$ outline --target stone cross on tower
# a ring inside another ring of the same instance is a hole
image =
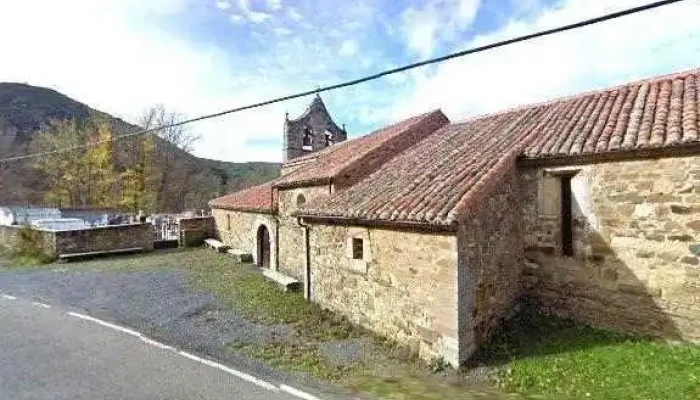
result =
[[[317,94],[305,112],[296,119],[289,119],[288,114],[285,119],[284,130],[284,144],[283,152],[285,162],[290,161],[296,158],[346,140],[347,134],[344,128],[340,128],[332,119],[321,97]]]

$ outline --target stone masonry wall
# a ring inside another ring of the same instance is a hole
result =
[[[424,359],[441,356],[454,365],[458,364],[457,305],[457,241],[454,235],[398,231],[385,229],[328,225],[313,225],[310,232],[311,252],[311,298],[325,307],[347,316],[350,320],[409,347]],[[362,259],[352,259],[352,238],[361,238],[364,242]]]
[[[180,246],[187,247],[201,245],[206,238],[215,236],[216,231],[214,218],[210,216],[201,217],[179,218],[178,221],[180,236]]]
[[[516,171],[514,169],[501,179],[499,184],[488,197],[480,202],[478,208],[471,212],[460,227],[458,236],[459,250],[459,312],[460,362],[466,361],[477,347],[484,343],[498,323],[513,310],[513,303],[522,294],[522,270],[523,258],[522,219],[520,214],[516,212],[519,201],[519,188]]]
[[[59,231],[37,230],[41,235],[41,245],[45,254],[52,257],[56,257],[61,254],[72,254],[135,248],[140,248],[146,251],[153,250],[153,228],[151,224],[137,224],[135,225],[125,225],[109,226],[67,231]],[[9,226],[0,226],[0,241],[7,246],[13,248],[17,246],[18,234],[21,227]]]
[[[4,246],[4,247],[12,249],[16,248],[17,244],[20,227],[18,226],[8,226],[0,225],[0,245]]]
[[[258,264],[257,245],[257,231],[262,224],[267,228],[270,236],[270,269],[277,269],[277,241],[276,237],[277,223],[272,215],[268,214],[247,212],[234,211],[221,209],[213,209],[212,214],[214,218],[217,238],[234,249],[245,251],[253,255],[254,263]],[[230,228],[228,222],[230,218]]]
[[[557,176],[563,169],[522,169],[521,176],[527,252],[526,272],[531,293],[544,311],[564,317],[574,318],[592,325],[677,339],[700,340],[700,209],[700,156],[651,160],[606,163],[564,169],[576,173],[571,182],[572,192],[574,257],[561,257],[560,182]]]
[[[305,255],[304,230],[298,223],[297,218],[291,216],[299,207],[296,202],[303,196],[306,203],[318,200],[328,196],[329,192],[329,185],[320,186],[304,187],[287,190],[280,190],[279,195],[279,270],[284,273],[301,281],[304,281]]]
[[[123,225],[96,227],[87,229],[55,232],[57,254],[87,253],[94,252],[136,248],[140,248],[146,251],[153,250],[154,233],[152,224],[136,224],[132,225]]]

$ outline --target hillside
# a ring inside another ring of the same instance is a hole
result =
[[[0,158],[28,153],[31,142],[42,129],[52,120],[83,120],[94,114],[108,118],[116,135],[134,131],[140,128],[88,106],[50,89],[15,83],[0,83]],[[280,164],[259,162],[236,163],[198,158],[158,138],[155,148],[161,158],[172,160],[172,170],[179,172],[170,178],[176,180],[167,187],[164,197],[168,200],[162,211],[175,211],[204,207],[209,199],[231,191],[237,190],[275,178],[279,175]],[[44,177],[35,169],[32,160],[0,164],[0,205],[15,204],[43,204],[47,188]],[[124,159],[130,149],[126,141],[116,141],[116,158]]]

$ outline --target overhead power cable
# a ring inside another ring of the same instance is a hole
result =
[[[153,133],[166,129],[185,125],[200,121],[216,118],[226,115],[311,95],[360,84],[428,65],[444,62],[453,59],[501,47],[592,25],[634,14],[681,2],[686,0],[662,0],[589,19],[570,24],[525,35],[473,48],[387,70],[360,78],[297,93],[275,98],[268,100],[197,117],[170,124],[122,135],[106,140],[83,145],[68,147],[45,152],[40,152],[0,159],[0,163],[15,161],[86,148],[125,138]]]

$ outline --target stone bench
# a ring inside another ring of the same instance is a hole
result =
[[[235,260],[242,263],[251,263],[253,262],[253,258],[252,254],[249,253],[241,250],[235,249],[228,249],[228,254],[232,255]]]
[[[67,261],[73,259],[86,258],[105,255],[127,254],[132,253],[143,252],[145,248],[139,247],[135,247],[133,248],[129,248],[97,251],[77,253],[67,253],[58,255],[58,261]]]
[[[215,239],[209,238],[204,240],[205,244],[210,248],[217,250],[219,252],[226,252],[230,247],[222,242],[219,241]]]
[[[268,269],[263,269],[263,275],[267,278],[277,283],[283,287],[284,291],[296,291],[301,289],[301,282],[291,277],[285,275],[276,271]]]

